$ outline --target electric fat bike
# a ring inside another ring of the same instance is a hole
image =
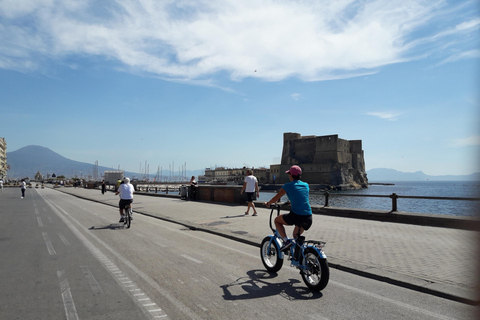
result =
[[[326,243],[322,241],[308,240],[305,241],[305,237],[298,234],[296,239],[292,239],[293,245],[283,251],[280,251],[283,241],[280,235],[272,222],[272,218],[275,211],[277,211],[277,217],[280,213],[281,207],[289,203],[276,203],[271,205],[270,221],[269,222],[273,234],[266,237],[262,240],[260,253],[263,265],[270,272],[275,273],[281,269],[285,258],[291,261],[291,265],[299,270],[302,278],[307,287],[314,291],[321,291],[327,286],[329,279],[329,269],[326,256],[322,249]]]

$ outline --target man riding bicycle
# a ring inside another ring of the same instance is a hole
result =
[[[121,218],[119,222],[124,222],[124,209],[128,206],[132,204],[133,200],[133,193],[135,192],[134,188],[132,184],[130,184],[130,180],[127,176],[123,179],[123,183],[119,185],[117,192],[114,194],[116,195],[120,194],[119,209],[120,214]]]
[[[309,200],[309,185],[301,180],[300,179],[302,171],[300,167],[294,164],[286,173],[289,174],[290,182],[283,185],[279,191],[272,199],[264,203],[267,207],[281,199],[283,195],[287,194],[291,204],[291,209],[290,213],[277,216],[274,221],[277,229],[284,242],[282,247],[280,250],[282,251],[290,247],[294,243],[289,239],[287,238],[284,225],[295,225],[293,233],[294,238],[303,233],[304,230],[308,230],[312,224],[312,212]],[[303,226],[300,229],[297,225]]]

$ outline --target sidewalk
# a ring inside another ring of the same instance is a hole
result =
[[[331,267],[434,295],[471,304],[480,302],[478,269],[480,262],[478,251],[479,233],[475,231],[432,227],[330,216],[315,214],[313,226],[305,233],[306,239],[325,240],[327,244],[324,249]],[[184,225],[190,228],[213,233],[252,245],[259,246],[262,239],[271,232],[268,222],[270,211],[264,208],[258,208],[258,217],[244,216],[247,206],[228,205],[182,200],[178,197],[156,197],[136,194],[133,207],[133,211]],[[109,191],[104,195],[97,189],[69,188],[62,187],[55,190],[93,201],[117,207],[119,198]],[[290,228],[286,233],[292,233]]]

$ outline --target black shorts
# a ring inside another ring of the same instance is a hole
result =
[[[133,199],[121,199],[119,202],[119,208],[121,209],[125,209],[126,206],[130,205],[133,201]]]
[[[285,222],[289,225],[297,225],[301,227],[305,230],[308,230],[311,226],[313,222],[312,215],[299,215],[292,212],[282,215]]]
[[[255,200],[255,192],[245,192],[246,198],[248,203],[249,202],[253,202],[251,201]]]

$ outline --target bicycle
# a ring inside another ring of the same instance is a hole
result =
[[[321,291],[327,286],[329,279],[329,267],[327,262],[327,258],[323,250],[326,243],[322,241],[310,240],[305,241],[305,237],[298,234],[296,239],[291,240],[295,243],[291,247],[284,250],[284,252],[280,251],[282,243],[280,235],[272,224],[272,217],[275,210],[277,211],[277,217],[280,213],[281,207],[289,203],[276,203],[271,205],[272,209],[270,215],[269,225],[274,234],[266,237],[262,240],[260,253],[263,265],[270,273],[275,273],[282,268],[285,256],[287,254],[287,259],[291,261],[291,265],[299,269],[303,280],[307,287],[314,291]]]
[[[132,213],[131,204],[129,204],[125,206],[124,212],[125,212],[124,223],[128,229],[129,227],[130,229],[132,217]]]

